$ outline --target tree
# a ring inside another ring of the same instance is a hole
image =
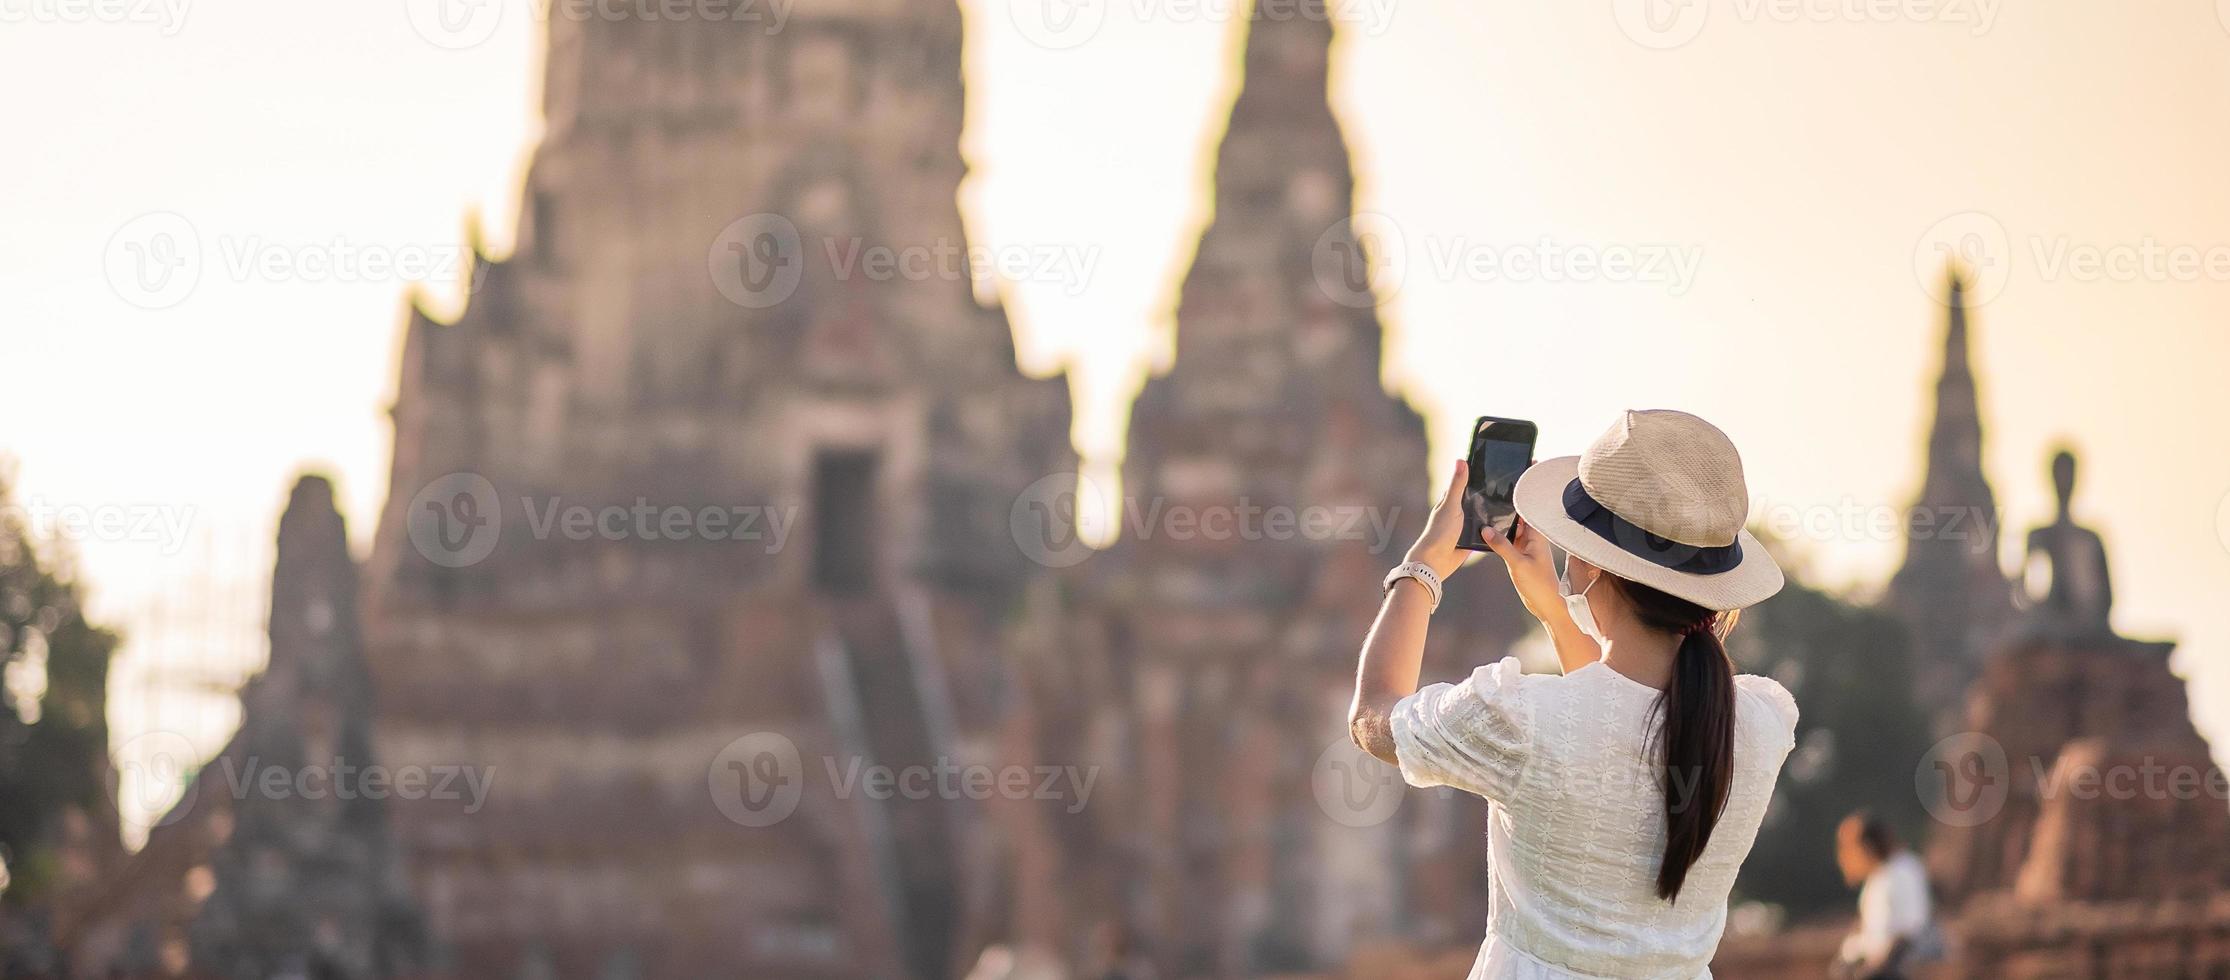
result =
[[[1927,716],[1914,701],[1911,643],[1902,622],[1886,612],[1849,603],[1799,584],[1793,575],[1784,591],[1749,612],[1731,639],[1730,652],[1744,671],[1775,677],[1793,693],[1800,709],[1795,749],[1787,760],[1765,823],[1737,883],[1738,898],[1777,904],[1794,919],[1851,908],[1852,893],[1842,880],[1833,858],[1834,828],[1847,813],[1867,808],[1891,822],[1915,846],[1927,818],[1914,784],[1914,769],[1930,745]]]
[[[0,853],[8,878],[0,902],[10,909],[34,908],[85,876],[97,873],[122,852],[111,795],[106,706],[108,668],[119,637],[83,618],[81,587],[70,570],[67,551],[57,543],[45,558],[12,493],[12,473],[0,466],[0,664],[8,681],[0,691]]]

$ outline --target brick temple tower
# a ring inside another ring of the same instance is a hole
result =
[[[1885,604],[1913,629],[1916,694],[1940,730],[1956,727],[1965,711],[1959,697],[1979,672],[1983,653],[2011,615],[2010,588],[1999,561],[1999,511],[1982,466],[1982,429],[1975,377],[1970,367],[1968,314],[1963,281],[1951,271],[1942,364],[1935,391],[1935,414],[1927,445],[1926,468],[1922,488],[1909,513],[1905,560],[1890,582]]]
[[[556,18],[550,23],[544,140],[527,177],[517,253],[485,269],[457,323],[410,315],[396,406],[393,474],[370,565],[369,661],[379,691],[379,751],[394,764],[483,766],[494,780],[483,809],[432,799],[393,803],[406,866],[432,927],[434,970],[462,976],[943,976],[952,973],[991,873],[974,863],[966,800],[878,798],[832,788],[824,759],[896,767],[967,758],[996,711],[1002,625],[1041,568],[1006,542],[1009,506],[1029,483],[1074,468],[1065,383],[1021,376],[1004,313],[978,302],[967,273],[871,277],[836,259],[861,248],[966,253],[956,195],[962,176],[961,12],[954,5],[892,2],[801,5],[785,24]]]
[[[242,724],[225,746],[197,772],[127,864],[90,894],[60,910],[56,918],[70,976],[270,976],[368,978],[411,975],[425,966],[424,923],[398,863],[387,798],[398,785],[372,745],[373,705],[358,616],[359,579],[329,480],[311,475],[297,481],[279,525],[269,611],[269,662],[240,692]]]
[[[1104,819],[1121,824],[1114,886],[1124,924],[1165,974],[1234,976],[1325,968],[1343,962],[1358,944],[1449,929],[1437,942],[1477,931],[1464,902],[1479,898],[1467,855],[1483,848],[1484,810],[1447,794],[1414,794],[1398,815],[1334,814],[1321,804],[1313,780],[1328,773],[1354,777],[1344,722],[1357,649],[1379,604],[1378,582],[1423,525],[1432,475],[1421,416],[1386,387],[1368,244],[1353,231],[1354,173],[1327,87],[1335,30],[1330,12],[1314,3],[1265,5],[1249,19],[1240,88],[1214,165],[1214,216],[1180,289],[1173,368],[1147,383],[1134,406],[1123,473],[1124,537],[1093,575],[1106,610],[1110,690],[1088,699],[1113,750]],[[1496,655],[1521,628],[1498,568],[1479,567],[1460,578],[1436,627],[1433,665],[1442,676]],[[1425,864],[1448,870],[1461,881],[1433,882]]]

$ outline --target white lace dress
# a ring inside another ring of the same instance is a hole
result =
[[[1470,976],[1476,980],[1597,978],[1689,980],[1709,976],[1708,964],[1724,930],[1730,888],[1762,822],[1781,765],[1792,746],[1798,707],[1785,688],[1767,677],[1737,676],[1735,774],[1726,810],[1674,904],[1657,898],[1653,887],[1666,836],[1662,791],[1645,748],[1657,691],[1598,662],[1566,675],[1524,675],[1514,657],[1479,669],[1460,683],[1431,685],[1400,701],[1391,718],[1401,772],[1413,787],[1451,786],[1489,799],[1491,908],[1486,938]]]

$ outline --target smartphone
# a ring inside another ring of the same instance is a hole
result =
[[[1468,475],[1463,502],[1464,526],[1457,547],[1477,551],[1488,551],[1482,531],[1489,526],[1508,537],[1516,521],[1513,494],[1518,479],[1532,463],[1538,427],[1530,421],[1483,416],[1477,420],[1470,448]]]

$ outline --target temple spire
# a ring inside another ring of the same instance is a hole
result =
[[[1992,490],[1983,471],[1979,400],[1970,357],[1970,330],[1963,275],[1956,267],[1946,271],[1950,278],[1941,367],[1935,387],[1935,414],[1930,432],[1921,493],[1909,513],[1905,561],[1890,583],[1889,603],[1913,629],[1922,699],[1933,709],[1953,711],[1990,634],[2003,624],[2010,609],[2009,590],[1998,560],[1999,515]]]
[[[1332,14],[1320,0],[1259,4],[1248,19],[1240,87],[1218,149],[1214,175],[1214,220],[1202,237],[1179,302],[1177,347],[1180,366],[1237,349],[1253,349],[1257,360],[1283,361],[1290,373],[1321,383],[1377,385],[1382,339],[1369,280],[1372,271],[1353,231],[1354,177],[1345,138],[1329,99],[1329,68],[1335,32]],[[1350,263],[1327,271],[1326,259]]]

